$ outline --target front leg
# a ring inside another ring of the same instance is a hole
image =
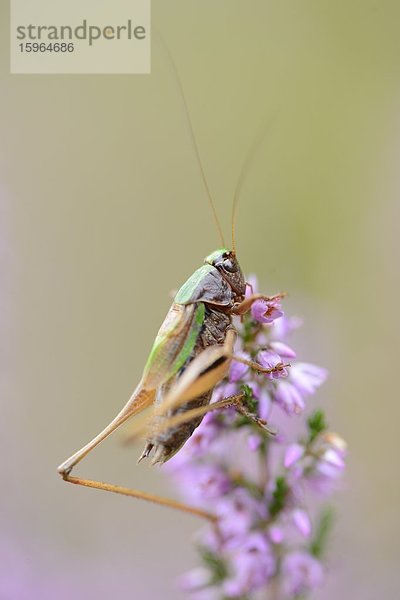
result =
[[[285,376],[285,369],[291,366],[291,363],[286,363],[280,362],[272,367],[264,368],[258,363],[254,361],[246,359],[240,356],[232,355],[232,359],[237,362],[244,364],[248,366],[252,369],[259,373],[266,374],[279,373],[283,374],[280,376]]]

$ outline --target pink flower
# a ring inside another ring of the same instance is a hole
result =
[[[270,301],[259,299],[254,302],[251,308],[251,314],[254,320],[263,323],[273,323],[274,320],[278,319],[283,316],[283,311],[281,310],[280,301],[275,299]]]
[[[287,447],[284,458],[284,467],[289,468],[293,466],[304,454],[305,450],[304,446],[297,443],[291,444]]]
[[[280,382],[275,391],[274,396],[275,400],[287,414],[291,415],[300,413],[304,410],[305,406],[303,398],[298,390],[295,386],[288,382]]]
[[[281,544],[283,541],[285,536],[284,535],[284,531],[282,527],[278,525],[274,524],[269,527],[269,531],[268,532],[270,540],[275,544]]]
[[[243,378],[249,368],[249,366],[241,362],[234,360],[233,359],[230,366],[229,379],[230,382],[236,382]],[[240,351],[236,352],[236,354],[239,357],[249,361],[252,359],[247,353]]]
[[[304,551],[298,551],[287,554],[282,561],[282,580],[285,593],[292,598],[298,596],[308,593],[320,585],[323,579],[323,570],[320,562],[308,553]]]
[[[291,347],[284,343],[280,341],[271,341],[269,345],[269,348],[274,352],[280,356],[281,358],[290,359],[296,358],[296,353]]]
[[[258,413],[260,418],[266,421],[268,421],[270,415],[272,404],[272,398],[269,392],[264,388],[260,392],[258,397],[256,396],[258,399]]]
[[[225,539],[246,534],[256,522],[261,519],[266,518],[267,512],[265,504],[257,500],[244,488],[236,488],[233,493],[228,496],[220,498],[214,505],[214,509],[219,518],[219,528]]]
[[[292,518],[295,525],[301,534],[306,538],[310,537],[311,533],[311,524],[310,519],[306,511],[299,508],[295,508],[292,513]]]
[[[210,574],[208,570],[204,567],[199,567],[192,570],[180,577],[180,586],[183,590],[188,591],[198,590],[207,586],[210,584]]]
[[[300,393],[305,396],[314,394],[317,388],[324,383],[328,375],[327,370],[312,364],[299,362],[292,366],[290,372],[290,380]]]
[[[295,330],[302,326],[303,322],[301,318],[294,316],[288,317],[284,315],[281,319],[279,319],[275,322],[270,334],[273,340],[281,340],[285,339]]]
[[[264,585],[273,574],[275,570],[276,560],[264,535],[260,533],[250,533],[244,542],[237,544],[230,556],[228,569],[230,573],[223,585],[223,591],[229,597],[233,598],[246,596],[255,592]]]
[[[252,318],[259,323],[269,324],[283,316],[283,312],[281,309],[281,298],[277,297],[269,300],[258,299],[252,305],[250,310]],[[252,275],[248,279],[248,283],[246,287],[245,298],[249,298],[253,294],[258,292],[258,284],[256,276]]]
[[[247,444],[249,449],[253,452],[257,451],[260,447],[262,443],[262,438],[260,435],[254,434],[250,434],[247,438]]]
[[[263,350],[258,353],[257,358],[258,363],[264,368],[271,369],[271,372],[265,374],[265,377],[269,379],[277,379],[287,377],[288,373],[287,368],[283,366],[283,362],[280,356],[274,352],[267,350]]]

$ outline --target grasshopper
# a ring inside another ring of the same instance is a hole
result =
[[[270,373],[272,369],[264,369],[259,364],[234,355],[234,346],[236,334],[232,321],[233,316],[244,314],[258,298],[270,301],[271,297],[255,294],[245,298],[246,283],[234,250],[222,248],[206,257],[204,265],[197,269],[178,291],[155,340],[140,381],[131,397],[115,418],[91,441],[58,467],[58,472],[66,481],[143,498],[143,493],[69,476],[72,469],[93,449],[128,419],[155,403],[156,408],[153,415],[145,447],[139,459],[147,458],[154,449],[153,464],[166,462],[183,446],[208,411],[232,406],[262,426],[262,422],[255,416],[250,414],[242,403],[242,394],[210,404],[213,388],[227,375],[232,359],[243,362],[260,372]],[[168,500],[147,495],[146,499],[165,504]],[[203,513],[195,509],[189,511]]]
[[[210,404],[213,388],[227,375],[232,360],[243,362],[259,372],[269,373],[274,369],[264,369],[257,363],[235,356],[234,351],[236,334],[232,317],[244,315],[257,299],[269,300],[282,297],[282,294],[271,297],[253,293],[246,297],[246,282],[236,255],[234,236],[234,218],[238,192],[243,171],[234,198],[232,216],[232,249],[225,247],[222,233],[204,172],[182,86],[172,60],[172,64],[179,85],[191,136],[210,204],[224,246],[206,257],[203,265],[194,272],[178,291],[154,342],[140,381],[129,400],[118,414],[98,435],[59,466],[57,470],[65,481],[147,500],[215,520],[212,514],[162,497],[110,484],[71,476],[72,469],[92,450],[125,422],[153,404],[154,409],[151,417],[140,431],[146,431],[147,437],[145,447],[140,457],[139,462],[154,452],[152,463],[163,463],[173,456],[190,437],[207,412],[231,406],[263,428],[266,424],[249,412],[243,402],[243,394],[224,399]]]

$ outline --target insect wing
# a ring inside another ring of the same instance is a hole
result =
[[[143,375],[143,383],[145,388],[157,388],[176,374],[190,356],[193,350],[204,321],[205,307],[203,303],[184,305],[174,303],[171,307],[157,335],[145,367]]]

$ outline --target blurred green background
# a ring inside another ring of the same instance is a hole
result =
[[[188,133],[181,98],[164,50],[153,36],[152,75],[101,76],[9,75],[9,3],[1,1],[0,159],[1,309],[1,413],[0,580],[15,573],[16,587],[5,600],[57,597],[106,599],[111,595],[145,599],[177,599],[174,577],[197,563],[190,537],[200,524],[194,519],[128,499],[62,484],[55,467],[96,433],[120,408],[137,382],[155,334],[170,304],[169,291],[179,286],[209,252],[219,245]],[[306,323],[296,342],[301,357],[329,368],[332,377],[318,395],[332,426],[349,442],[349,469],[338,501],[340,509],[331,547],[327,585],[316,598],[394,598],[400,590],[398,567],[400,486],[397,467],[400,408],[395,380],[399,332],[399,244],[400,70],[399,3],[395,1],[324,1],[152,0],[153,22],[164,35],[180,73],[209,182],[228,235],[232,196],[246,153],[263,126],[267,131],[250,167],[241,194],[237,225],[238,250],[244,271],[257,273],[266,292],[289,291],[288,310],[303,315]],[[141,448],[125,449],[116,435],[85,460],[77,474],[173,495],[160,470],[134,464]]]

